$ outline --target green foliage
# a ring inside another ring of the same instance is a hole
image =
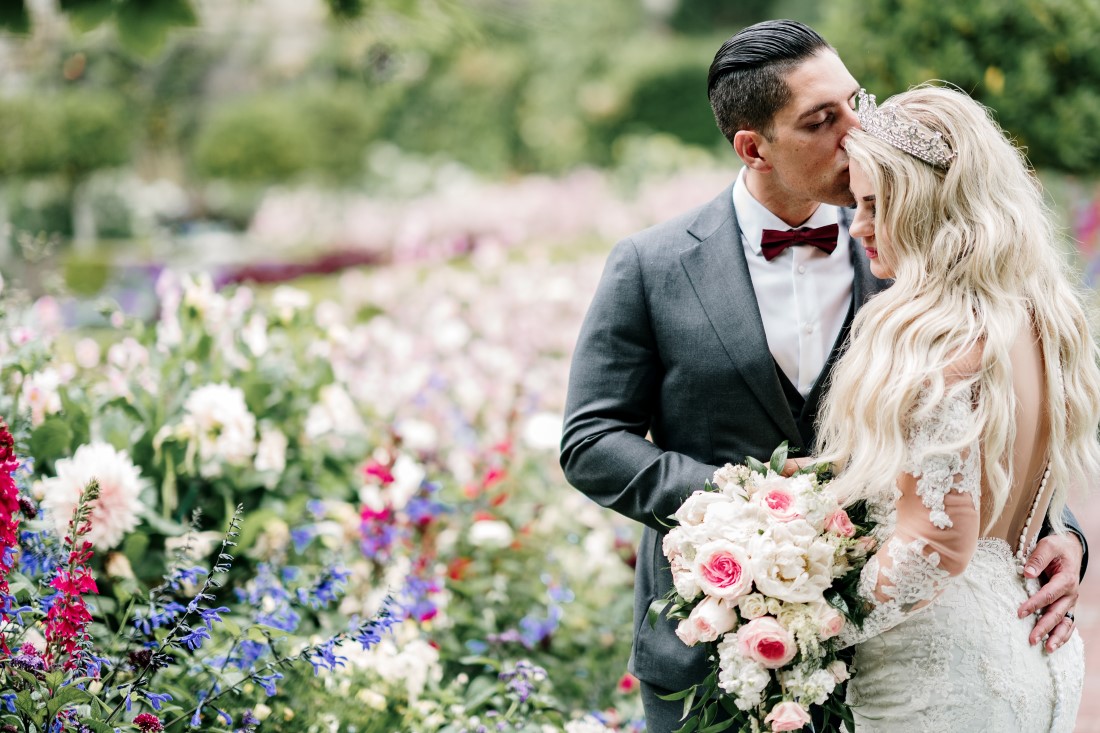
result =
[[[456,50],[453,56],[434,59],[429,70],[420,81],[409,88],[386,128],[386,136],[404,149],[422,153],[445,152],[459,161],[484,171],[502,173],[513,167],[518,145],[516,111],[527,62],[518,48],[491,48],[472,46]]]
[[[1100,30],[1100,6],[1093,0],[979,0],[969,4],[931,3],[910,0],[843,0],[832,5],[823,29],[859,81],[882,98],[924,81],[939,78],[959,87],[993,109],[999,122],[1025,148],[1034,166],[1078,173],[1100,171],[1100,57],[1095,52],[1095,40]]]
[[[198,172],[204,176],[242,181],[256,181],[279,180],[299,174],[308,165],[308,154],[303,143],[309,141],[309,133],[292,99],[272,96],[259,96],[226,105],[215,111],[197,135],[194,154],[194,162]]]
[[[0,171],[7,175],[41,175],[60,171],[73,178],[88,174],[96,169],[121,165],[129,160],[131,129],[124,102],[117,94],[102,90],[74,90],[51,95],[28,95],[6,99],[0,107]]]
[[[375,137],[392,102],[391,89],[369,90],[362,85],[349,82],[301,89],[292,88],[232,102],[214,110],[197,131],[195,146],[195,164],[200,175],[245,182],[264,182],[290,178],[309,172],[331,181],[346,182],[354,180],[362,173],[364,150]]]

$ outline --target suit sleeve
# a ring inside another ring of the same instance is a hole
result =
[[[596,502],[660,531],[669,525],[669,517],[693,491],[700,489],[716,468],[675,452],[665,451],[646,439],[658,402],[663,379],[662,361],[651,324],[640,257],[635,245],[630,239],[620,242],[611,253],[580,332],[571,366],[560,459],[567,481]]]
[[[1080,525],[1073,514],[1068,507],[1064,507],[1062,518],[1067,530],[1078,538],[1082,546],[1083,552],[1080,577],[1083,582],[1088,562],[1088,546],[1086,538]],[[1051,533],[1051,526],[1048,517],[1045,521],[1039,536],[1042,537]]]

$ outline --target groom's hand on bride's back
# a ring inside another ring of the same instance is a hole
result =
[[[1080,541],[1075,534],[1068,533],[1061,535],[1052,534],[1040,539],[1026,564],[1024,572],[1026,577],[1039,577],[1044,583],[1019,609],[1020,618],[1036,612],[1041,613],[1030,635],[1030,643],[1034,645],[1046,638],[1047,651],[1054,651],[1069,639],[1074,627],[1074,621],[1065,614],[1072,612],[1078,598],[1083,549]]]

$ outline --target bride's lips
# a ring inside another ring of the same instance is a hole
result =
[[[876,259],[878,255],[877,249],[868,247],[865,249],[868,259]]]

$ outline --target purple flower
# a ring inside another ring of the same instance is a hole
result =
[[[164,703],[173,699],[170,693],[154,693],[143,690],[141,692],[148,701],[155,711],[159,711]]]
[[[275,696],[277,693],[277,689],[276,684],[277,680],[283,679],[283,675],[277,672],[267,676],[254,678],[256,682],[261,685],[269,697]]]
[[[194,651],[201,647],[203,640],[209,640],[210,636],[207,628],[203,626],[191,629],[190,632],[180,639],[181,644],[190,650]]]

